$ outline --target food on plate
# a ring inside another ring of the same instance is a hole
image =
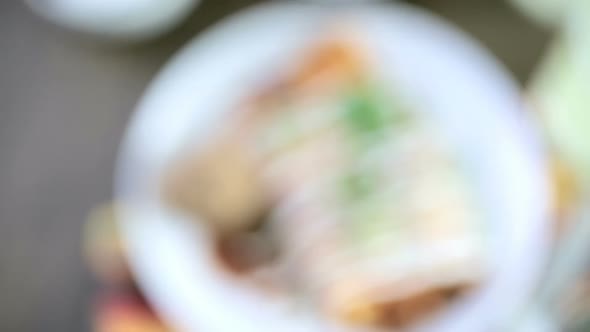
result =
[[[197,155],[189,155],[176,165],[167,175],[164,186],[168,199],[174,206],[199,217],[206,221],[217,230],[224,232],[242,231],[254,227],[262,220],[269,205],[257,173],[257,166],[240,146],[238,135],[230,133],[224,137],[221,137],[213,144]]]
[[[384,327],[389,327],[393,326],[402,327],[407,327],[419,320],[430,316],[442,309],[458,296],[470,288],[467,286],[456,286],[447,288],[433,289],[408,297],[394,301],[374,302],[362,301],[351,303],[341,312],[336,313],[348,321],[359,324],[369,324]]]
[[[276,266],[276,278],[288,280],[295,297],[299,297],[331,318],[351,325],[403,327],[432,316],[464,292],[482,282],[486,276],[486,245],[484,219],[467,171],[458,155],[434,121],[411,105],[390,83],[385,84],[371,68],[371,58],[353,37],[340,35],[320,40],[312,50],[300,55],[301,60],[288,67],[263,89],[239,105],[223,129],[215,134],[209,144],[172,168],[166,186],[170,203],[193,213],[213,229],[224,231],[220,238],[221,257],[239,273],[256,271],[257,267]]]
[[[242,273],[253,269],[266,263],[272,262],[277,254],[276,246],[270,240],[266,238],[264,233],[260,231],[252,231],[250,232],[236,232],[225,234],[218,234],[215,242],[216,246],[216,252],[220,260],[222,260],[229,269],[237,273]]]

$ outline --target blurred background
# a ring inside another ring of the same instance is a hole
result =
[[[239,9],[254,3],[246,0],[206,0],[172,31],[154,40],[130,45],[109,43],[56,26],[39,17],[20,1],[0,1],[0,331],[91,331],[92,309],[98,285],[87,269],[82,256],[82,231],[88,211],[97,205],[110,200],[112,193],[112,176],[119,143],[136,102],[153,76],[175,51],[206,27]],[[523,17],[506,2],[498,0],[415,0],[410,2],[423,6],[453,22],[480,41],[512,72],[521,84],[525,83],[540,60],[552,36],[549,31]]]

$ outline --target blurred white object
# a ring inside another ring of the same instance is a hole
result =
[[[128,245],[131,264],[141,286],[157,309],[171,324],[181,331],[256,332],[315,332],[350,331],[325,320],[308,310],[295,310],[285,298],[268,296],[237,282],[217,267],[211,253],[211,237],[197,224],[183,219],[163,206],[158,195],[159,178],[168,163],[188,141],[204,144],[236,103],[252,93],[252,81],[279,69],[314,37],[327,21],[342,19],[357,27],[374,54],[379,74],[393,88],[400,88],[417,103],[418,109],[436,118],[468,160],[481,187],[483,204],[495,215],[490,225],[491,247],[490,263],[494,271],[483,287],[470,296],[453,304],[440,317],[419,328],[423,331],[483,331],[512,315],[521,307],[536,285],[547,257],[549,228],[548,217],[549,201],[546,165],[537,138],[527,125],[517,85],[488,53],[456,29],[441,20],[413,7],[400,4],[381,5],[375,4],[335,7],[296,3],[282,3],[257,7],[231,18],[188,45],[156,79],[146,93],[130,126],[121,152],[116,183],[116,195],[126,206],[122,216],[122,229]]]
[[[71,29],[86,33],[114,39],[129,40],[141,40],[155,37],[170,29],[189,14],[192,9],[196,6],[199,0],[25,0],[33,10],[51,21]]]
[[[536,74],[529,89],[529,100],[539,115],[541,121],[559,157],[563,159],[574,174],[580,191],[578,200],[570,214],[568,223],[571,227],[563,237],[557,250],[542,290],[535,301],[542,310],[556,312],[555,307],[561,305],[569,291],[570,293],[577,280],[587,279],[587,266],[590,249],[590,174],[590,102],[588,91],[590,84],[590,2],[583,0],[572,0],[564,17],[563,28],[559,37],[554,43],[548,55]],[[567,321],[558,315],[558,319],[569,325],[574,325],[578,322]],[[588,309],[581,305],[580,311]]]
[[[510,0],[514,5],[516,7],[525,15],[539,23],[548,26],[553,26],[559,23],[563,17],[569,0]]]
[[[527,314],[523,314],[521,317],[520,316],[516,327],[508,327],[500,331],[511,332],[559,332],[560,330],[552,318],[553,315],[549,313],[540,311],[533,311]]]
[[[590,96],[587,91],[590,84],[590,4],[586,1],[577,1],[575,6],[568,10],[560,37],[555,41],[529,87],[529,95],[532,105],[539,113],[549,136],[560,154],[585,182],[590,184],[590,174],[587,170],[590,165],[590,113],[587,109],[590,105]]]

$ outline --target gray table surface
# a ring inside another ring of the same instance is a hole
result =
[[[165,38],[141,46],[121,47],[108,46],[53,26],[33,15],[18,1],[0,0],[0,331],[90,331],[90,303],[98,286],[86,270],[81,257],[81,233],[84,219],[89,209],[98,204],[109,200],[112,187],[112,173],[119,142],[134,106],[148,82],[174,51],[206,26],[250,2],[243,0],[205,0],[203,6],[185,23]],[[450,19],[482,41],[523,82],[532,70],[548,40],[548,34],[530,24],[499,0],[422,0],[417,2]]]

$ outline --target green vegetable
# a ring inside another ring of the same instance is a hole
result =
[[[385,120],[379,105],[371,98],[365,94],[354,94],[348,101],[345,114],[347,122],[350,125],[351,129],[357,133],[362,134],[372,133],[384,129],[385,125]]]
[[[345,202],[352,203],[366,198],[376,191],[377,183],[375,174],[364,173],[360,171],[353,171],[343,177],[341,183],[342,187],[342,191]]]
[[[366,138],[378,136],[395,127],[405,124],[409,118],[408,114],[401,110],[399,106],[388,103],[374,89],[367,86],[356,86],[352,92],[346,100],[344,115],[345,120],[354,135]]]

